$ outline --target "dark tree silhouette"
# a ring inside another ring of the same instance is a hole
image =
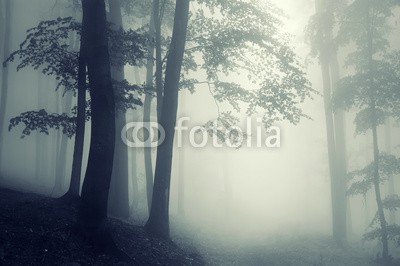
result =
[[[160,125],[164,127],[166,136],[164,142],[158,147],[157,154],[153,194],[150,215],[146,225],[147,230],[161,237],[169,238],[169,193],[171,176],[171,172],[173,149],[173,142],[178,103],[179,82],[185,46],[188,21],[189,5],[190,0],[177,0],[175,14],[173,32],[168,57],[165,74],[165,79],[163,100],[161,116],[159,121]]]
[[[86,45],[84,53],[87,61],[88,76],[90,86],[91,108],[91,141],[87,169],[82,189],[81,202],[78,213],[78,227],[93,240],[100,245],[107,245],[105,237],[105,225],[107,214],[107,205],[113,162],[115,135],[115,128],[112,126],[115,122],[115,104],[111,78],[111,70],[108,43],[106,13],[104,0],[82,0],[83,13],[82,36]]]

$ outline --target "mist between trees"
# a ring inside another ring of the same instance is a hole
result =
[[[118,247],[118,238],[108,226],[110,218],[128,222],[130,230],[143,230],[143,239],[154,237],[167,244],[171,240],[184,250],[192,250],[204,259],[204,264],[275,265],[398,265],[400,252],[399,197],[400,97],[399,0],[270,0],[34,0],[0,0],[0,55],[2,59],[0,102],[0,183],[3,188],[37,193],[75,207],[73,232],[94,246],[130,264],[138,263],[125,247]],[[152,255],[143,255],[143,262]]]

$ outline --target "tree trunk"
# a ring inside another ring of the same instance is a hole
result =
[[[2,67],[2,78],[0,96],[0,170],[1,168],[2,161],[2,157],[4,150],[4,130],[9,127],[5,123],[5,118],[7,106],[8,89],[9,77],[9,66],[5,66],[7,67]],[[11,32],[11,27],[12,5],[11,0],[4,0],[4,26],[3,43],[3,47],[1,59],[3,63],[10,54],[11,43],[12,39]]]
[[[163,103],[163,107],[161,115],[160,125],[165,129],[165,140],[158,148],[157,153],[156,166],[154,184],[154,191],[152,199],[152,204],[149,218],[146,224],[146,229],[151,232],[161,237],[169,238],[169,199],[171,172],[173,151],[173,143],[177,112],[178,103],[179,83],[180,75],[184,52],[188,21],[189,0],[176,0],[176,5],[173,30],[166,68],[165,79]]]
[[[125,218],[129,217],[129,185],[128,164],[128,148],[121,139],[120,133],[126,124],[126,115],[124,111],[116,110],[115,127],[115,146],[114,161],[111,181],[110,190],[108,210],[110,215],[117,217]],[[121,5],[120,0],[109,1],[110,13],[109,12],[110,20],[113,24],[112,29],[119,31],[122,27],[122,22]],[[120,81],[124,80],[124,65],[113,65],[111,68],[112,79],[116,81]]]
[[[87,75],[87,65],[85,57],[85,40],[81,34],[80,38],[80,42],[78,64],[78,78],[77,109],[76,128],[73,152],[73,156],[71,174],[70,183],[68,191],[64,196],[65,197],[75,199],[79,198],[81,181],[81,176],[83,160],[84,140],[85,136],[86,116],[86,89],[87,85],[86,81]],[[74,11],[75,13],[78,5],[77,0],[75,0],[74,5]],[[74,41],[78,41],[77,37]],[[76,48],[78,45],[76,42]]]
[[[382,255],[382,259],[385,261],[389,260],[388,245],[388,239],[387,224],[384,213],[380,189],[379,161],[379,152],[378,143],[377,128],[374,124],[372,129],[373,134],[374,166],[374,187],[377,205],[378,209],[378,213],[381,229],[381,239],[383,246]],[[376,122],[376,117],[374,114],[372,120],[373,118],[375,124]],[[375,106],[373,106],[373,114],[375,109]]]
[[[153,15],[155,31],[155,38],[156,60],[156,82],[157,104],[157,120],[160,121],[161,119],[161,114],[163,106],[163,80],[162,75],[163,77],[162,61],[161,38],[161,23],[160,4],[160,0],[154,0],[153,5]]]
[[[152,153],[151,155],[152,148],[146,146],[144,150],[145,176],[146,174],[146,190],[148,211],[150,214],[152,196],[153,190],[153,176]],[[154,50],[155,46],[153,42],[149,42],[148,47],[148,55],[146,67],[146,84],[147,88],[153,89],[154,85],[153,79],[154,67]],[[143,122],[151,122],[151,112],[152,92],[145,93],[143,112]],[[153,1],[153,11],[151,14],[150,20],[149,33],[150,37],[154,37],[155,33],[154,26],[154,7],[156,1]]]
[[[340,245],[344,245],[347,240],[347,229],[351,224],[350,216],[347,215],[350,210],[346,193],[347,191],[347,161],[345,129],[345,115],[343,109],[337,109],[333,114],[334,118],[335,153],[335,177],[337,180],[336,202],[337,200],[337,229],[336,242]],[[337,55],[337,51],[330,51],[331,57],[329,61],[331,74],[331,80],[332,88],[334,91],[340,78],[339,69],[339,65]],[[333,44],[333,40],[329,40],[329,43]]]
[[[326,129],[327,138],[329,169],[331,184],[332,223],[332,236],[337,245],[342,246],[346,241],[346,209],[345,182],[342,182],[345,170],[345,166],[338,161],[340,155],[343,155],[344,151],[344,131],[339,127],[343,125],[343,116],[338,115],[334,121],[331,105],[332,86],[337,82],[339,77],[337,61],[336,62],[332,62],[330,55],[333,51],[330,51],[332,41],[330,37],[331,33],[329,29],[324,28],[319,31],[320,53],[320,62],[322,74]],[[321,15],[325,12],[328,12],[325,0],[316,0],[316,10],[317,14]],[[340,134],[339,138],[335,140],[335,130]],[[335,64],[332,70],[333,77],[331,77],[331,63]],[[337,153],[337,149],[341,150],[340,154]],[[345,157],[339,160],[345,161]]]
[[[78,213],[78,227],[97,245],[106,247],[110,244],[104,233],[106,232],[105,225],[107,214],[107,207],[109,190],[113,164],[115,140],[115,127],[110,125],[115,125],[115,105],[112,85],[108,41],[106,29],[107,27],[106,12],[104,0],[82,0],[83,14],[82,35],[85,45],[85,56],[87,60],[87,65],[90,88],[91,104],[91,138],[87,168],[82,189],[81,202]]]
[[[382,257],[383,261],[389,261],[388,240],[387,223],[385,217],[382,201],[380,186],[379,161],[379,148],[378,144],[377,121],[376,113],[375,94],[373,81],[370,77],[369,85],[370,91],[369,90],[370,98],[370,106],[372,113],[371,117],[372,123],[373,156],[374,168],[374,179],[373,183],[374,185],[375,197],[378,209],[378,213],[381,230],[382,252]],[[373,78],[373,32],[370,14],[371,9],[369,0],[367,1],[366,12],[366,27],[368,59],[368,66],[369,76]]]
[[[140,199],[139,190],[137,171],[137,148],[133,147],[131,149],[131,173],[132,195],[132,203],[130,209],[131,209],[133,213],[135,213],[139,204]],[[141,84],[141,82],[139,72],[138,70],[134,72],[135,80],[136,84]],[[136,111],[137,110],[133,110],[133,114],[132,119],[136,122],[138,118]],[[134,93],[135,97],[138,97],[138,93],[136,92]]]
[[[387,154],[392,154],[392,143],[391,130],[392,130],[390,118],[387,118],[385,126],[385,149]],[[395,195],[395,184],[393,176],[389,176],[388,183],[388,195]],[[396,224],[396,213],[395,211],[391,211],[389,217],[389,223],[392,224]]]
[[[85,39],[82,33],[81,35],[80,42],[80,48],[78,62],[78,84],[77,105],[77,109],[76,128],[73,152],[72,168],[71,173],[70,183],[68,192],[62,197],[68,199],[75,199],[79,198],[81,181],[81,176],[83,160],[84,140],[85,136],[86,116],[86,88],[87,84],[86,82],[87,74],[86,63],[87,61],[85,53],[86,48]]]

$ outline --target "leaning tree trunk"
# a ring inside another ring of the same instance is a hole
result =
[[[157,154],[152,204],[149,218],[146,224],[146,229],[151,232],[161,237],[169,238],[169,202],[170,184],[172,163],[174,136],[174,132],[176,121],[178,102],[179,84],[180,74],[183,58],[188,21],[189,0],[176,0],[176,5],[173,30],[166,68],[163,102],[160,124],[165,129],[165,141],[158,146]]]
[[[82,189],[81,202],[78,213],[78,228],[92,240],[96,245],[108,247],[110,243],[105,234],[105,224],[107,216],[107,206],[110,183],[113,165],[115,134],[115,127],[110,125],[115,125],[115,105],[111,77],[111,72],[107,33],[107,29],[106,10],[104,0],[82,0],[83,13],[82,34],[86,44],[84,53],[87,60],[87,65],[90,88],[91,104],[91,138],[87,168],[85,178]]]
[[[120,133],[126,124],[126,116],[125,111],[116,110],[115,127],[116,134],[115,139],[115,147],[114,160],[110,190],[108,211],[113,216],[124,218],[129,218],[129,191],[128,158],[128,148],[121,139]],[[111,24],[113,22],[112,29],[117,31],[122,29],[122,22],[121,5],[120,0],[109,0],[110,13],[109,14]],[[113,80],[120,81],[124,80],[124,65],[120,64],[121,65],[113,65],[111,69],[111,75]],[[118,91],[113,94],[118,95]]]
[[[3,66],[2,69],[2,78],[0,96],[0,168],[1,170],[2,157],[4,150],[3,145],[4,147],[4,131],[7,127],[5,123],[5,117],[6,113],[8,92],[9,74],[9,66]],[[11,43],[12,39],[11,34],[11,26],[12,6],[11,0],[4,0],[4,33],[2,37],[3,47],[1,59],[3,63],[10,54]]]
[[[148,47],[148,55],[146,67],[146,87],[148,88],[148,92],[145,95],[143,111],[143,122],[151,122],[151,106],[154,83],[153,81],[154,65],[154,49],[155,47],[154,42],[149,42]],[[150,214],[152,196],[153,190],[153,176],[152,153],[151,155],[152,148],[146,146],[144,150],[145,176],[146,174],[146,190],[148,211]],[[155,34],[154,25],[154,3],[157,1],[153,1],[153,12],[151,12],[150,22],[149,29],[149,36],[153,38]]]
[[[81,34],[80,39],[80,44],[78,62],[78,75],[77,102],[76,127],[73,154],[71,175],[69,188],[67,193],[62,197],[68,199],[75,199],[79,198],[81,181],[81,176],[83,160],[84,142],[85,135],[86,117],[86,89],[87,85],[86,81],[87,75],[87,67],[85,55],[86,46],[85,41],[83,34]]]

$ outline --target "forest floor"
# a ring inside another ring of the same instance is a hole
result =
[[[354,242],[345,248],[337,248],[328,236],[314,235],[297,235],[286,232],[280,235],[266,236],[260,233],[256,238],[247,234],[241,235],[233,234],[234,230],[225,224],[218,229],[200,225],[196,226],[191,221],[180,221],[175,219],[171,221],[173,240],[176,244],[151,237],[144,231],[142,227],[114,219],[109,219],[108,227],[118,247],[135,260],[137,265],[237,265],[300,266],[304,265],[321,266],[356,266],[381,265],[375,262],[379,247]],[[75,222],[77,207],[64,204],[57,200],[51,198],[29,193],[22,193],[4,189],[0,189],[0,265],[123,265],[116,258],[98,251],[75,234],[71,230]],[[400,249],[391,249],[392,254],[400,254]],[[400,265],[398,257],[391,265]]]
[[[75,220],[77,209],[73,206],[68,206],[55,199],[28,193],[22,193],[4,189],[0,189],[0,265],[116,265],[123,265],[115,258],[101,252],[81,239],[78,235],[71,233]],[[166,242],[149,236],[142,227],[136,226],[113,219],[109,219],[108,227],[118,247],[135,260],[137,265],[202,265],[201,257],[183,250],[171,242]]]
[[[380,246],[375,243],[363,243],[359,240],[353,241],[343,248],[338,248],[329,236],[317,234],[301,234],[293,232],[281,232],[281,234],[266,235],[259,233],[258,235],[238,234],[239,229],[235,231],[227,225],[221,227],[217,230],[199,226],[198,228],[194,228],[190,222],[183,222],[173,221],[173,232],[175,232],[173,239],[178,245],[184,247],[201,254],[207,265],[249,265],[288,266],[356,266],[383,265],[376,261],[376,257],[380,250]],[[392,246],[390,252],[397,257],[390,263],[384,264],[387,265],[400,266],[400,248]]]

